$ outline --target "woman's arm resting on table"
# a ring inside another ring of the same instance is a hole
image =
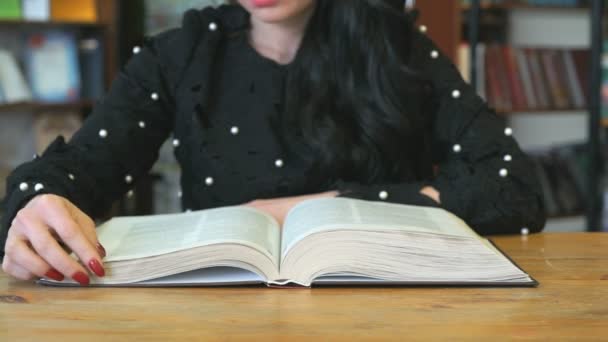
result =
[[[372,200],[383,200],[396,203],[426,205],[438,205],[462,218],[480,234],[495,234],[518,233],[525,227],[531,232],[537,232],[543,229],[546,220],[540,187],[531,162],[512,137],[512,130],[506,127],[503,122],[462,78],[459,72],[450,60],[439,53],[437,46],[423,34],[416,30],[411,65],[432,82],[434,90],[434,100],[437,106],[434,116],[433,141],[434,151],[437,155],[438,173],[435,179],[426,182],[393,184],[363,185],[352,183],[343,183],[340,190],[343,196]]]

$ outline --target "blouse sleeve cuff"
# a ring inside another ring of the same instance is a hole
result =
[[[441,207],[450,212],[454,214],[462,219],[466,219],[467,215],[466,211],[468,200],[467,191],[463,189],[457,191],[449,182],[442,179],[436,179],[431,185],[440,193],[440,197]]]
[[[4,258],[5,250],[4,250],[8,232],[17,213],[31,201],[34,197],[45,194],[52,194],[64,197],[68,196],[67,192],[59,186],[54,186],[50,180],[44,180],[40,179],[35,182],[26,180],[12,186],[12,189],[7,187],[7,194],[3,201],[0,224],[0,259]],[[8,179],[6,183],[10,183]],[[19,187],[23,184],[23,188]],[[27,189],[25,186],[27,183]],[[19,175],[20,173],[15,174]]]
[[[429,184],[425,182],[418,182],[394,184],[376,185],[365,185],[353,182],[337,181],[336,186],[339,193],[339,197],[358,199],[370,201],[384,201],[392,203],[434,207],[440,207],[440,205],[431,198],[421,193],[420,190]]]

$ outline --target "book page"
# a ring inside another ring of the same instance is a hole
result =
[[[235,243],[250,246],[265,254],[278,265],[279,257],[280,228],[273,218],[255,209],[244,207],[227,207],[188,213],[137,217],[124,217],[114,218],[98,228],[98,235],[108,254],[104,261],[108,262],[141,258],[170,253],[185,249],[207,245],[226,243]]]
[[[343,198],[332,198],[330,199],[316,199],[303,202],[290,211],[284,225],[282,241],[282,255],[284,256],[291,246],[311,234],[322,231],[343,229],[368,231],[381,230],[397,230],[466,237],[479,238],[462,220],[442,209],[358,200]]]

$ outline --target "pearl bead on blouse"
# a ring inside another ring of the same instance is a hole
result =
[[[207,177],[205,180],[205,184],[208,186],[212,186],[214,183],[214,178],[210,177]]]
[[[73,181],[75,180],[75,176],[74,175],[70,173],[69,175],[68,173],[68,178]]]
[[[528,235],[529,233],[529,229],[525,227],[521,229],[521,235]]]
[[[512,136],[513,132],[512,128],[508,127],[506,128],[505,129],[504,134],[507,136]]]
[[[233,126],[232,128],[231,126],[230,133],[233,135],[238,135],[240,131],[239,127],[237,126]]]
[[[382,201],[383,200],[389,199],[388,198],[389,195],[387,191],[382,191],[379,193],[379,197]]]
[[[504,156],[503,160],[506,162],[511,162],[512,160],[512,156],[507,154],[507,155]]]
[[[150,97],[151,97],[152,100],[157,101],[159,100],[159,96],[158,93],[152,93]]]
[[[499,175],[504,178],[508,176],[508,170],[503,168],[503,170],[502,168],[499,172]]]
[[[209,30],[212,31],[216,31],[218,29],[218,25],[214,22],[211,22],[209,25]]]
[[[133,190],[129,190],[131,191],[128,191],[127,196],[128,198],[132,198],[134,195],[135,194]]]
[[[146,123],[144,121],[140,121],[138,124],[141,129],[142,127],[142,129],[146,127]]]
[[[419,28],[420,32],[425,33],[429,30],[428,29],[427,26],[423,25],[422,24]]]
[[[108,131],[104,129],[101,129],[99,132],[99,136],[102,138],[106,138],[108,135]]]
[[[133,182],[133,177],[130,175],[126,175],[125,178],[125,183],[130,184]]]
[[[34,189],[37,193],[38,192],[44,189],[44,185],[40,183],[39,183],[35,185]]]
[[[284,163],[282,159],[277,159],[275,162],[275,166],[278,168],[282,168],[284,165]]]
[[[460,98],[461,94],[462,93],[458,90],[454,90],[452,93],[452,97],[455,99],[456,99]]]
[[[133,48],[133,54],[139,54],[141,51],[141,47],[137,46],[136,46],[134,47]]]
[[[179,147],[180,145],[180,140],[178,139],[174,139],[172,143],[174,147]]]
[[[24,182],[19,185],[19,189],[23,192],[27,191],[29,189],[29,185],[25,182]]]
[[[430,54],[431,58],[436,59],[439,57],[439,52],[436,50],[432,50]]]
[[[460,153],[462,150],[462,149],[461,145],[457,144],[456,143],[453,147],[453,151],[456,153]]]

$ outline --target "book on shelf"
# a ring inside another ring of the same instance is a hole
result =
[[[583,90],[585,86],[581,81],[577,71],[577,65],[575,64],[574,55],[565,50],[562,50],[562,60],[564,64],[565,72],[564,76],[566,79],[564,81],[568,88],[566,90],[568,94],[571,94],[572,106],[575,108],[582,108],[586,106],[586,100],[585,95]]]
[[[21,19],[22,16],[20,0],[0,0],[0,19],[7,19],[12,20]]]
[[[525,52],[521,49],[516,49],[514,50],[520,75],[521,84],[525,97],[525,104],[532,109],[540,108],[535,92],[531,73],[530,66],[526,58]]]
[[[541,64],[543,66],[548,87],[551,94],[552,101],[556,109],[565,109],[570,107],[566,86],[564,80],[559,76],[563,74],[563,69],[560,63],[558,51],[554,50],[543,50],[538,52],[540,52],[542,61]]]
[[[23,19],[31,21],[48,21],[50,18],[50,0],[22,0]]]
[[[32,98],[32,94],[23,74],[14,55],[9,51],[0,49],[0,104],[21,102],[31,100]]]
[[[557,217],[562,216],[577,215],[584,211],[586,207],[586,200],[589,196],[588,189],[588,178],[586,174],[589,166],[589,158],[586,152],[586,144],[582,143],[572,143],[570,144],[560,145],[534,151],[529,151],[535,166],[534,170],[540,182],[545,206],[546,213],[550,216]]]
[[[105,93],[104,76],[104,49],[102,40],[94,36],[84,38],[79,41],[79,51],[81,94],[82,98],[90,100],[96,100],[102,97]]]
[[[42,102],[57,103],[63,103],[76,101],[80,99],[81,85],[77,42],[74,34],[67,31],[54,30],[32,33],[27,38],[27,45],[25,51],[25,64],[29,82],[35,99]]]
[[[505,46],[498,44],[480,44],[483,55],[478,58],[485,62],[479,64],[478,73],[485,75],[485,82],[478,82],[480,86],[485,87],[486,99],[491,107],[503,112],[534,110],[558,110],[583,109],[587,107],[588,99],[589,62],[590,54],[589,50],[571,49],[547,49]],[[470,66],[465,62],[460,65],[462,73],[469,72]]]
[[[511,96],[512,108],[523,108],[530,107],[525,96],[522,81],[520,68],[518,64],[514,50],[507,46],[502,46],[502,51],[505,64],[508,84]]]
[[[530,49],[525,49],[525,54],[528,59],[528,63],[530,68],[533,83],[532,84],[535,90],[540,108],[551,108],[552,104],[550,96],[549,88],[546,83],[545,79],[544,69],[541,62],[538,50]]]
[[[70,22],[70,21],[90,23],[94,23],[98,21],[97,4],[97,0],[80,0],[76,1],[72,0],[51,0],[51,17],[53,21],[65,21]]]
[[[360,284],[533,286],[537,283],[486,239],[480,237],[462,220],[442,209],[338,198],[307,200],[291,210],[282,226],[269,215],[249,207],[228,207],[187,213],[151,216],[114,218],[99,227],[97,231],[100,242],[108,252],[104,262],[107,276],[100,278],[92,277],[91,284],[101,286],[189,286],[252,284],[266,284],[270,286],[306,286],[326,284]],[[70,279],[60,282],[43,279],[40,283],[50,285],[74,285]]]
[[[589,0],[481,0],[480,3],[481,6],[489,6],[493,5],[498,6],[505,5],[507,6],[512,5],[548,7],[576,7],[585,6],[589,4]],[[461,0],[462,6],[470,6],[473,2],[470,0]]]

